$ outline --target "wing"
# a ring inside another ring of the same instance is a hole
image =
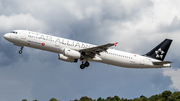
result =
[[[115,43],[109,43],[104,45],[92,47],[90,48],[81,49],[78,51],[83,52],[85,52],[85,55],[87,55],[91,57],[92,59],[96,54],[101,55],[99,53],[103,51],[105,51],[110,47],[114,45],[115,46],[119,43],[117,42]]]

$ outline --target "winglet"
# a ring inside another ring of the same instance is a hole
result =
[[[118,42],[114,43],[113,42],[114,46],[117,46]]]

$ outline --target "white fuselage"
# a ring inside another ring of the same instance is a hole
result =
[[[60,54],[59,53],[63,54],[63,53],[62,49],[66,48],[79,51],[77,50],[94,47],[97,45],[94,45],[86,43],[76,41],[58,37],[53,36],[31,31],[25,30],[16,30],[17,33],[8,33],[4,35],[5,38],[16,45],[21,46],[25,46],[35,48],[52,52],[56,53]],[[107,51],[100,52],[100,54],[96,54],[94,58],[89,58],[88,61],[92,61],[105,63],[108,64],[122,67],[135,68],[155,68],[170,67],[170,64],[157,65],[153,65],[153,62],[158,61],[160,61],[149,57],[143,56],[136,54],[125,52],[113,49],[107,49]]]

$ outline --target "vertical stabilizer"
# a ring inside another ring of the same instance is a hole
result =
[[[151,58],[157,59],[163,61],[165,57],[172,42],[172,40],[170,39],[166,39],[158,45],[156,47],[146,54],[144,55],[146,56],[153,57]]]

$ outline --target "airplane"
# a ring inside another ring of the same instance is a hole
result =
[[[166,39],[150,51],[147,53],[143,55],[133,54],[135,53],[130,53],[113,49],[109,48],[112,46],[116,46],[119,42],[113,43],[109,43],[102,45],[94,45],[77,41],[72,40],[54,36],[26,30],[14,30],[9,33],[6,33],[4,36],[5,39],[11,42],[15,45],[19,46],[22,48],[19,50],[19,54],[22,54],[22,51],[24,47],[25,46],[33,48],[39,49],[56,53],[58,53],[58,59],[61,60],[68,62],[72,62],[77,63],[79,59],[82,63],[80,66],[81,69],[85,69],[84,68],[89,66],[90,65],[89,61],[98,62],[104,63],[109,65],[113,65],[121,67],[134,68],[160,68],[171,67],[170,63],[173,63],[170,61],[163,61],[173,40],[169,39]]]

